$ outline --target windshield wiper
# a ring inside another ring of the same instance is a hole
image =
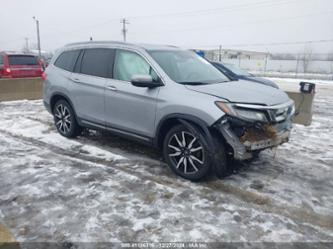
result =
[[[205,85],[210,83],[201,82],[191,81],[185,81],[183,82],[179,82],[180,84],[189,85]]]

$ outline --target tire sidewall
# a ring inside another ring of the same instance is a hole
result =
[[[163,155],[165,160],[173,172],[177,175],[189,180],[194,181],[198,181],[206,177],[209,173],[211,169],[211,157],[209,151],[207,147],[207,142],[201,140],[205,139],[203,135],[201,133],[199,137],[194,134],[190,131],[183,125],[178,125],[174,127],[170,129],[170,130],[165,137],[163,143]],[[176,169],[176,167],[173,162],[170,158],[169,156],[168,145],[169,141],[174,134],[177,133],[182,132],[180,131],[184,131],[189,133],[196,137],[200,142],[204,149],[204,155],[205,153],[204,161],[204,167],[197,172],[192,174],[186,174]]]
[[[78,130],[79,128],[77,123],[75,114],[70,104],[65,100],[58,100],[54,106],[53,111],[53,116],[55,125],[57,130],[61,135],[65,137],[70,138],[74,137],[78,135]],[[68,133],[64,133],[60,131],[58,127],[56,125],[56,119],[55,114],[56,108],[60,105],[61,105],[65,106],[68,110],[70,115],[71,127],[69,132]]]

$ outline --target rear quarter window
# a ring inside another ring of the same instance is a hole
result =
[[[8,57],[9,65],[38,65],[38,60],[36,56],[18,55],[9,55]]]
[[[75,50],[71,51],[67,51],[62,53],[56,60],[54,64],[55,66],[65,70],[70,71],[72,72],[78,56],[79,56],[80,50]]]

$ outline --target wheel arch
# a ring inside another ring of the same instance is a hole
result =
[[[160,120],[159,124],[157,126],[156,132],[153,141],[153,145],[158,148],[162,148],[163,140],[168,131],[174,126],[179,124],[183,124],[185,126],[190,130],[196,129],[200,129],[205,135],[209,144],[209,145],[213,145],[213,142],[209,126],[206,122],[199,118],[195,116],[187,114],[170,114]]]
[[[58,100],[63,99],[67,101],[71,107],[74,113],[75,118],[79,125],[82,126],[81,120],[78,117],[76,113],[76,111],[72,102],[69,97],[65,94],[60,92],[54,92],[50,99],[50,108],[52,115],[53,113],[54,106]]]
[[[76,115],[75,110],[72,102],[69,97],[65,94],[60,92],[56,92],[54,93],[53,93],[50,99],[50,109],[53,114],[53,112],[54,106],[58,100],[63,99],[67,101],[71,106],[75,114],[76,117]]]

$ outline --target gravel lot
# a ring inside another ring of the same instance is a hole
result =
[[[66,139],[57,134],[52,122],[52,118],[45,110],[41,101],[0,102],[0,229],[9,231],[15,240],[21,242],[53,241],[62,242],[173,241],[244,242],[248,241],[289,242],[301,242],[333,241],[333,86],[321,85],[316,96],[314,121],[310,127],[295,125],[292,135],[291,142],[280,147],[275,151],[264,152],[255,162],[235,165],[235,173],[223,180],[214,179],[199,183],[192,183],[174,176],[163,162],[159,153],[149,148],[114,136],[89,130],[76,140]]]

